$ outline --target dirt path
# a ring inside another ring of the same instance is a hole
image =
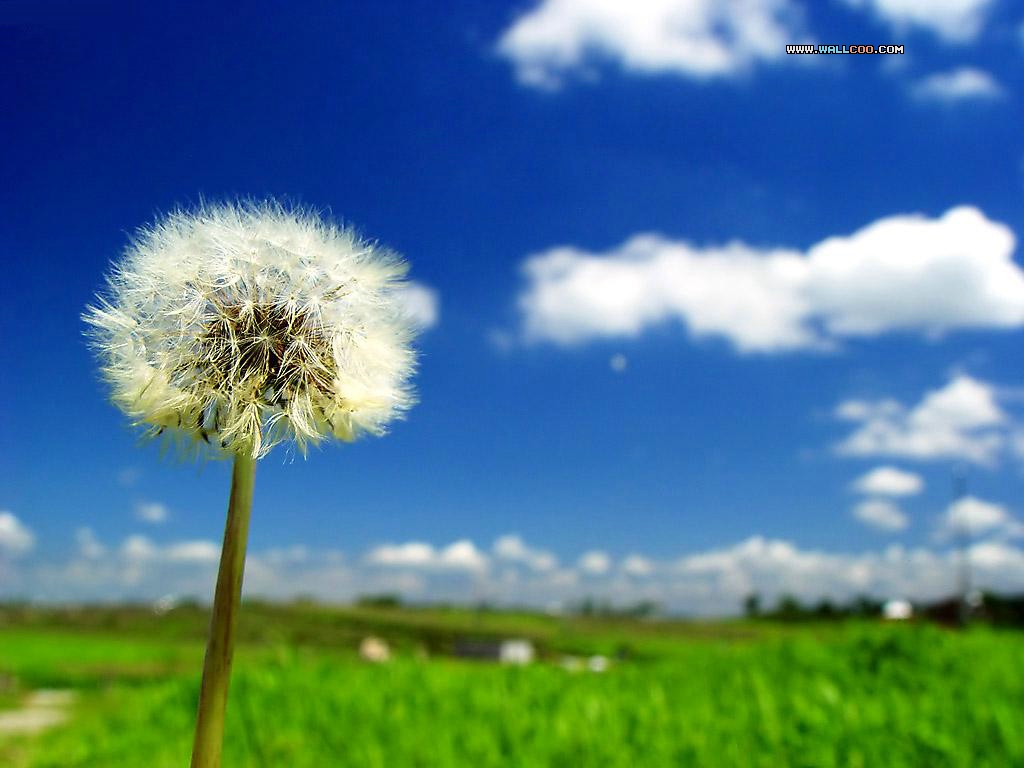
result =
[[[19,709],[0,712],[0,735],[27,734],[35,733],[64,722],[68,717],[68,710],[75,697],[75,692],[67,690],[53,690],[41,689],[28,695]]]

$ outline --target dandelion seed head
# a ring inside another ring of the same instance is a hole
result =
[[[193,211],[178,210],[138,232],[108,277],[108,289],[84,314],[115,404],[151,435],[167,435],[202,450],[263,456],[276,444],[291,441],[301,451],[331,436],[350,442],[365,433],[378,434],[413,404],[410,378],[416,363],[411,344],[416,326],[401,304],[406,264],[395,254],[311,213],[268,202],[204,205]]]

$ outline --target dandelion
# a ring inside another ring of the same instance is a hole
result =
[[[402,305],[406,265],[397,255],[309,212],[267,203],[205,205],[194,211],[177,211],[138,232],[108,278],[108,291],[84,314],[114,401],[147,435],[170,438],[183,450],[234,459],[232,485],[202,683],[192,766],[219,766],[236,616],[240,595],[256,461],[282,442],[301,452],[331,436],[348,442],[364,434],[382,434],[387,424],[410,407],[414,325]]]

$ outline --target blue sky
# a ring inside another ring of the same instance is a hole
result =
[[[419,405],[385,437],[316,451],[305,461],[276,451],[259,466],[247,590],[278,597],[307,593],[336,600],[392,589],[416,599],[482,599],[550,606],[589,594],[622,602],[650,597],[679,612],[731,612],[745,592],[934,597],[954,584],[952,534],[968,530],[979,584],[1024,590],[1021,485],[1024,456],[1024,278],[1018,244],[1024,229],[1024,138],[1020,135],[1024,8],[1009,2],[934,2],[926,14],[894,1],[751,0],[738,11],[701,3],[544,0],[510,4],[424,3],[180,6],[171,11],[98,4],[86,10],[12,4],[0,19],[5,150],[0,157],[0,247],[6,268],[0,309],[7,371],[0,378],[0,594],[47,599],[143,598],[210,591],[226,499],[228,467],[178,463],[139,441],[104,395],[79,317],[132,231],[177,204],[267,195],[313,206],[404,253],[435,303],[420,342]],[[905,45],[903,56],[786,56],[785,43]],[[949,509],[952,473],[966,473],[968,499]]]

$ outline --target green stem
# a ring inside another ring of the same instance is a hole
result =
[[[237,614],[240,601],[255,473],[255,458],[238,453],[234,460],[230,498],[203,672],[191,766],[195,768],[220,768],[221,756]]]

